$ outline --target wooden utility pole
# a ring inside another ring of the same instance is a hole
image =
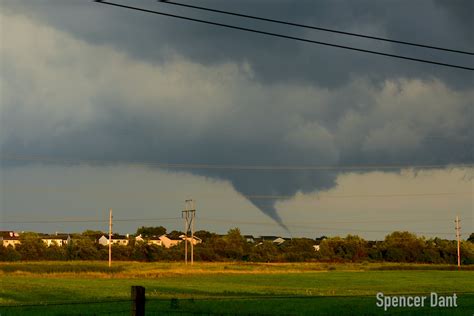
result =
[[[460,221],[458,216],[456,216],[456,220],[455,221],[456,225],[456,229],[457,247],[457,254],[458,270],[460,270],[461,266],[460,248],[460,237],[461,233]]]
[[[194,255],[193,251],[194,241],[194,228],[195,210],[195,205],[193,200],[192,203],[192,212],[191,229],[191,265],[193,265],[194,261]]]
[[[109,238],[108,242],[109,250],[109,267],[111,267],[112,259],[112,217],[112,208],[110,208],[109,211]]]
[[[184,222],[185,228],[184,233],[185,239],[184,237],[185,245],[185,263],[187,266],[187,258],[188,254],[187,247],[187,237],[188,219],[188,214],[187,210],[186,210],[182,212],[182,217],[184,218],[185,224]]]

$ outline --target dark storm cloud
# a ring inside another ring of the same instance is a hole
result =
[[[0,72],[6,92],[2,99],[2,131],[0,138],[3,152],[70,159],[89,159],[111,161],[157,161],[162,162],[255,165],[439,164],[472,163],[473,79],[470,72],[397,61],[198,25],[103,6],[85,1],[62,1],[45,0],[34,2],[1,2],[7,13],[20,14],[67,32],[73,39],[43,29],[36,45],[12,38],[5,50],[5,66]],[[426,1],[406,2],[300,1],[296,2],[270,1],[209,2],[202,1],[205,5],[299,22],[465,49],[474,51],[465,22],[456,21],[458,9]],[[324,190],[335,186],[337,172],[191,170],[192,173],[229,181],[243,195],[286,195]],[[336,37],[247,22],[245,26],[256,26],[300,36],[336,41]],[[249,199],[253,204],[284,226],[272,201]],[[132,4],[187,14],[190,12],[143,0]],[[370,44],[370,48],[402,53],[408,52],[386,44]],[[351,39],[349,43],[367,47],[365,42]],[[8,35],[10,25],[6,24],[4,36]],[[466,58],[455,58],[458,63],[466,62]],[[234,18],[225,22],[239,23]],[[25,49],[36,52],[29,56]],[[193,13],[201,18],[210,16]]]
[[[428,78],[437,77],[458,88],[468,87],[474,83],[472,73],[439,67],[313,45],[220,28],[107,6],[87,1],[77,0],[67,2],[56,0],[42,0],[34,2],[25,1],[6,2],[8,8],[39,18],[62,30],[66,30],[79,38],[98,44],[108,44],[137,58],[160,63],[175,53],[205,65],[233,61],[246,61],[251,65],[259,80],[270,83],[293,80],[313,82],[323,86],[336,87],[348,81],[353,75],[363,75],[377,81],[401,76],[415,78]],[[199,1],[202,5],[262,16],[391,38],[473,51],[472,30],[473,11],[471,2],[460,2],[406,1],[255,1],[246,0],[242,1]],[[471,66],[473,65],[472,58],[456,54],[434,52],[427,50],[384,43],[260,22],[190,10],[147,0],[135,1],[116,1],[131,5],[251,27],[324,41],[360,47]]]

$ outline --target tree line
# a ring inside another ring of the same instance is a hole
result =
[[[356,235],[349,235],[345,237],[317,238],[316,240],[308,238],[294,238],[279,244],[269,241],[264,241],[252,243],[245,239],[237,227],[228,231],[227,235],[220,235],[202,230],[195,233],[203,242],[194,246],[194,257],[196,261],[236,261],[259,262],[364,262],[362,261],[453,264],[457,264],[457,242],[453,240],[434,238],[427,239],[408,232],[394,232],[388,235],[381,241],[368,241]],[[108,260],[108,246],[104,246],[97,243],[98,236],[104,233],[95,231],[86,231],[81,234],[71,234],[71,241],[65,246],[52,245],[48,247],[35,233],[24,233],[20,235],[21,244],[14,247],[0,247],[0,261],[36,260]],[[132,237],[128,246],[112,245],[112,256],[114,260],[155,261],[184,261],[184,242],[170,248],[148,244],[146,238],[166,234],[166,228],[160,227],[142,227],[137,230],[137,234],[145,238],[144,242],[136,241]],[[461,242],[462,265],[474,264],[474,232],[467,240]],[[173,239],[177,239],[183,232],[173,231],[167,235]],[[319,245],[319,250],[315,249],[314,245]]]

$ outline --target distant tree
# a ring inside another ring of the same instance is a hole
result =
[[[384,253],[384,257],[387,261],[400,262],[423,262],[423,251],[426,246],[424,240],[419,238],[414,234],[407,232],[402,232],[396,231],[386,236],[383,243]]]
[[[167,234],[167,235],[169,238],[174,240],[181,239],[179,236],[184,235],[184,232],[174,230]]]
[[[200,244],[197,244],[194,249],[195,260],[198,261],[210,261],[210,262],[219,260],[219,257],[217,253],[213,250],[212,243],[213,243],[211,239],[206,239],[208,240]]]
[[[326,259],[335,260],[343,260],[358,261],[368,258],[368,249],[367,242],[359,236],[351,235],[347,235],[345,238],[337,237],[330,238],[322,240],[320,247],[321,256]]]
[[[293,238],[292,240],[284,242],[281,248],[282,250],[283,258],[285,261],[296,262],[301,262],[316,259],[317,254],[313,246],[316,242],[314,240],[307,238]]]
[[[345,239],[345,243],[344,247],[345,253],[346,258],[350,258],[350,260],[355,261],[359,261],[367,258],[367,242],[362,238],[358,236],[354,235],[347,235]]]
[[[368,259],[372,260],[373,261],[382,261],[383,259],[383,255],[381,250],[377,245],[373,245],[373,246],[367,249],[367,253]]]
[[[67,246],[64,246],[52,245],[48,247],[45,249],[44,259],[49,260],[66,260],[67,258]]]
[[[468,239],[466,240],[469,242],[474,243],[474,233],[471,233]]]
[[[242,260],[244,256],[248,256],[248,244],[245,239],[241,234],[240,229],[236,228],[232,228],[234,229],[230,229],[224,239],[226,245],[225,252],[228,259],[238,260]]]
[[[206,242],[212,239],[213,238],[218,237],[218,235],[205,230],[200,230],[195,232],[195,236],[199,238],[204,242]]]
[[[228,246],[224,238],[219,236],[219,237],[214,238],[206,243],[211,250],[215,255],[216,256],[216,260],[228,260],[228,251],[227,246]]]
[[[160,246],[155,245],[151,245],[143,243],[139,243],[134,246],[130,257],[132,260],[141,261],[145,261],[150,262],[169,259],[165,253],[167,249]]]
[[[68,251],[71,259],[88,260],[97,260],[105,258],[100,253],[101,246],[99,245],[93,240],[86,238],[82,239],[78,239],[74,240],[70,248]],[[106,254],[105,246],[103,247],[105,251]]]
[[[132,249],[126,246],[122,245],[113,244],[112,247],[112,258],[115,260],[128,260],[130,259],[131,251]]]
[[[81,235],[76,237],[85,237],[90,239],[95,240],[99,238],[103,235],[109,236],[107,235],[109,234],[98,230],[85,230]]]
[[[170,261],[183,261],[184,259],[184,241],[176,246],[168,248],[169,249],[163,248],[163,252],[159,255],[163,255],[163,259],[161,260]],[[189,260],[189,256],[188,254],[188,258]]]
[[[138,235],[142,235],[140,236],[147,238],[154,236],[160,236],[166,234],[166,228],[162,226],[154,227],[147,227],[143,226],[139,228],[138,228],[136,232],[137,237]]]
[[[45,259],[46,245],[40,238],[38,234],[30,232],[20,234],[20,244],[16,246],[15,250],[21,255],[22,260],[41,260]]]
[[[258,244],[251,247],[249,255],[249,261],[256,262],[277,262],[281,261],[281,250],[271,241],[264,241]]]
[[[21,260],[21,254],[13,247],[11,245],[7,247],[4,247],[0,245],[0,261],[17,261]]]
[[[445,239],[435,238],[434,241],[436,243],[436,247],[439,253],[441,260],[441,262],[451,264],[455,264],[457,261],[457,248],[456,241],[447,240]]]
[[[444,262],[442,258],[441,257],[439,249],[437,246],[435,239],[431,239],[426,241],[422,250],[422,254],[418,257],[421,259],[421,262],[432,263],[442,263]]]
[[[340,253],[339,249],[342,249],[341,246],[343,242],[342,238],[338,237],[334,237],[332,238],[328,238],[321,241],[320,246],[320,253],[322,257],[322,258],[330,260],[332,259],[336,259],[339,255],[337,257],[336,253],[338,252]]]
[[[463,242],[465,241],[461,242],[461,250],[460,248],[461,254],[461,263],[464,265],[470,264],[474,264],[474,243],[472,242]]]

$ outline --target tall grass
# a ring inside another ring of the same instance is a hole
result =
[[[41,261],[33,262],[0,263],[0,273],[13,273],[20,272],[36,274],[85,274],[89,273],[102,274],[106,276],[114,275],[114,277],[148,277],[174,274],[178,275],[187,274],[276,274],[344,271],[374,271],[397,270],[431,270],[448,271],[457,269],[455,265],[437,264],[379,263],[290,263],[269,263],[215,262],[211,263],[205,262],[196,262],[193,266],[175,262],[153,262],[149,263],[137,262],[114,262],[110,269],[107,262],[101,261]],[[474,266],[462,266],[463,271],[474,271]]]
[[[86,273],[90,272],[103,273],[116,273],[124,271],[124,266],[113,266],[109,268],[106,263],[84,263],[78,264],[74,262],[63,262],[59,263],[47,262],[37,262],[33,263],[29,262],[30,263],[16,263],[0,264],[0,271],[5,273],[24,272],[41,274],[62,273]]]

